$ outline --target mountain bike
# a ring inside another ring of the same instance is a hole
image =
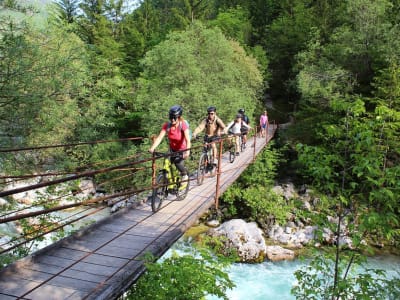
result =
[[[229,150],[228,148],[229,154],[229,162],[232,163],[233,163],[236,157],[236,146],[235,135],[232,133],[228,135],[229,139]]]
[[[237,134],[229,133],[230,140],[229,153],[229,162],[232,163],[233,163],[237,155],[236,154],[236,138],[239,138],[240,151],[243,152],[245,148],[245,144],[243,143],[243,139],[241,134]]]
[[[203,183],[205,174],[208,173],[213,178],[216,174],[216,166],[213,161],[212,145],[212,141],[213,142],[219,139],[219,137],[213,136],[214,137],[204,136],[203,149],[199,159],[197,175],[197,182],[199,186]]]
[[[180,174],[175,165],[171,161],[172,158],[182,155],[182,153],[175,153],[171,154],[170,152],[165,153],[157,152],[153,152],[153,156],[160,157],[164,157],[163,166],[159,171],[156,180],[156,184],[152,191],[151,202],[152,211],[155,212],[159,210],[163,202],[168,196],[170,194],[176,195],[176,200],[184,200],[186,197],[189,190],[190,180],[182,181]]]
[[[240,147],[240,151],[242,152],[246,149],[246,145],[243,141],[243,136],[242,133],[239,137],[240,141],[239,140]]]

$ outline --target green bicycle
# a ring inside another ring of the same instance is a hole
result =
[[[171,158],[175,157],[183,153],[175,153],[171,154],[170,152],[165,153],[157,152],[153,152],[153,156],[160,157],[164,157],[163,165],[162,169],[158,173],[156,180],[155,185],[152,192],[151,201],[152,212],[157,212],[161,207],[162,203],[168,196],[170,194],[176,195],[176,200],[184,200],[187,195],[189,190],[190,180],[182,181],[179,172],[171,161]]]

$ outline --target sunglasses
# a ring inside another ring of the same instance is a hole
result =
[[[171,116],[168,118],[172,121],[173,120],[177,120],[177,117],[175,116]]]

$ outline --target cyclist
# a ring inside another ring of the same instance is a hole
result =
[[[207,117],[201,121],[201,123],[197,126],[193,132],[194,139],[197,135],[199,133],[205,129],[205,142],[209,143],[219,138],[219,137],[226,127],[224,123],[216,114],[216,106],[209,106],[207,109]],[[213,158],[213,162],[215,165],[218,163],[217,156],[217,150],[216,145],[214,142],[212,145]]]
[[[237,114],[235,120],[229,123],[226,128],[228,128],[224,131],[228,131],[226,133],[234,134],[235,136],[235,144],[236,156],[238,156],[240,152],[239,153],[240,145],[240,138],[241,130],[244,126],[247,130],[251,129],[251,128],[247,123],[242,120],[242,114],[238,113],[240,114]]]
[[[170,108],[169,113],[169,118],[170,122],[165,122],[159,134],[155,139],[152,146],[149,150],[150,153],[153,153],[156,147],[159,145],[166,134],[169,140],[169,148],[172,153],[179,153],[176,156],[172,155],[171,160],[179,171],[183,182],[180,189],[184,189],[186,187],[188,178],[188,172],[184,164],[184,160],[189,157],[191,144],[190,137],[189,128],[187,124],[184,120],[182,116],[183,111],[182,107],[178,105],[175,105]]]
[[[241,130],[243,142],[244,144],[244,148],[246,147],[247,139],[248,128],[247,128],[244,126],[242,126]],[[238,113],[242,115],[242,121],[244,121],[248,126],[250,122],[250,121],[247,115],[245,115],[245,109],[241,108],[238,111]]]

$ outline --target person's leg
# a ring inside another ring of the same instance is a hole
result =
[[[180,172],[181,176],[184,176],[188,174],[188,172],[186,168],[184,163],[184,159],[180,156],[178,157],[174,157],[172,160],[179,172]]]
[[[235,143],[236,155],[239,155],[240,149],[240,138],[237,134],[237,136],[235,136]]]
[[[218,160],[217,157],[218,151],[217,153],[217,148],[216,143],[213,143],[212,146],[212,153],[213,163],[216,164],[217,164]]]

